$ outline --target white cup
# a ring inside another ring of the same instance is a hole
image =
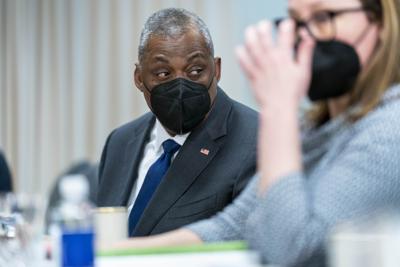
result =
[[[113,243],[118,242],[124,240],[128,238],[128,230],[127,211],[125,207],[103,207],[95,209],[95,225],[96,241],[96,245],[97,249],[102,250],[109,248]]]
[[[381,215],[381,217],[370,219],[360,223],[348,222],[336,227],[329,239],[329,267],[396,267],[400,266],[400,256],[398,252],[400,248],[400,222],[398,218]]]

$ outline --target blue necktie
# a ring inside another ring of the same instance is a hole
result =
[[[168,139],[162,143],[162,145],[164,152],[150,167],[145,177],[144,182],[135,201],[134,205],[130,213],[129,218],[129,236],[134,236],[134,230],[143,212],[152,196],[168,169],[171,163],[171,160],[176,151],[180,148],[180,145],[171,139]]]

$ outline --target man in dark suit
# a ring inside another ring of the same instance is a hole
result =
[[[11,174],[4,156],[1,150],[0,153],[0,192],[8,192],[12,191],[12,187]]]
[[[214,56],[213,44],[208,29],[202,20],[194,14],[182,9],[171,8],[156,12],[148,19],[142,32],[139,48],[139,61],[136,65],[134,76],[136,85],[143,94],[148,105],[152,112],[114,130],[109,136],[104,147],[99,170],[98,206],[127,206],[129,214],[129,236],[144,236],[162,233],[211,216],[224,208],[239,194],[255,171],[256,155],[257,113],[249,108],[229,98],[218,85],[221,72],[221,59]]]

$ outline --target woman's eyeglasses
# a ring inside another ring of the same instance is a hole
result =
[[[328,11],[330,10],[319,11],[313,14],[309,19],[305,20],[294,20],[296,24],[296,33],[300,28],[304,27],[315,40],[320,41],[328,41],[332,40],[336,38],[336,28],[335,21],[336,17],[346,13],[361,12],[367,11],[364,7],[357,7],[355,8],[350,8],[346,9],[334,10]],[[274,21],[276,26],[277,26],[286,18],[281,18]]]

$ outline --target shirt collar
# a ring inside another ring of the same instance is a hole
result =
[[[190,133],[191,132],[181,135],[175,135],[174,137],[170,136],[159,121],[157,118],[156,120],[153,132],[154,132],[155,136],[155,146],[157,151],[162,148],[161,147],[163,142],[169,139],[171,139],[173,140],[181,146],[183,145]]]

